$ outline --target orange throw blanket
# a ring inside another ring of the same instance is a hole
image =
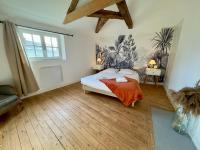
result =
[[[120,83],[115,81],[115,79],[100,79],[100,81],[104,83],[120,100],[125,106],[130,106],[132,103],[138,101],[136,100],[141,100],[143,98],[143,94],[141,89],[137,80],[129,78],[126,77],[126,80],[127,78],[128,82],[122,82]]]

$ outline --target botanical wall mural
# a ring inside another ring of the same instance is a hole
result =
[[[116,68],[133,68],[135,60],[136,62],[138,58],[138,55],[136,51],[136,45],[135,43],[132,35],[126,36],[121,34],[115,42],[115,46],[103,47],[105,48],[103,48],[98,45],[96,45],[96,57],[98,61],[98,58],[101,58],[101,63],[99,64],[104,64],[104,67],[107,68],[111,68],[109,67]]]
[[[160,78],[160,82],[163,82],[167,66],[168,59],[169,53],[171,47],[171,43],[173,38],[174,29],[172,28],[162,28],[160,32],[156,32],[154,37],[152,40],[152,48],[155,49],[146,55],[145,54],[141,54],[140,49],[136,47],[136,44],[133,35],[122,35],[118,36],[117,40],[115,41],[114,46],[107,46],[101,47],[100,45],[96,45],[96,59],[98,64],[102,64],[106,68],[128,68],[132,69],[135,68],[135,64],[138,64],[143,63],[137,70],[140,76],[140,77],[142,81],[145,75],[145,70],[148,65],[149,60],[154,59],[156,62],[158,69],[161,69],[162,73]],[[144,63],[145,60],[145,65]]]

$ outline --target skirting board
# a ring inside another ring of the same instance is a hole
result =
[[[155,83],[153,82],[146,82],[145,84],[155,85]],[[163,85],[164,87],[164,83],[162,82],[158,82],[157,85]],[[139,83],[144,84],[144,82],[142,81]]]
[[[171,90],[167,89],[164,85],[164,88],[166,92],[166,94],[172,105],[175,111],[178,107],[179,106],[175,103],[173,97],[172,99],[172,94]]]
[[[30,95],[20,97],[21,100],[23,100],[23,99],[37,95],[50,91],[61,88],[67,86],[80,82],[80,81],[75,82],[77,81],[73,82],[72,82],[65,84],[61,84],[57,86],[51,88],[45,89],[40,90],[34,93],[28,94]]]

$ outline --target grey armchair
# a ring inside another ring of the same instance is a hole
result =
[[[19,101],[19,99],[16,92],[15,92],[14,88],[8,85],[0,85],[0,114],[1,116],[4,112],[5,113],[11,108],[16,105]]]

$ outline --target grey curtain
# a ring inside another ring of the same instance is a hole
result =
[[[28,60],[26,55],[24,51],[19,37],[18,37],[15,24],[7,21],[4,24],[4,40],[6,51],[7,56],[10,66],[12,74],[14,79],[14,83],[19,96],[26,95],[33,92],[37,91],[39,88],[35,78]]]

